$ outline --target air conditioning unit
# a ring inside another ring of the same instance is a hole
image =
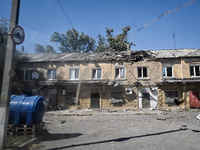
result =
[[[125,90],[126,94],[132,94],[132,88],[128,88],[126,89]]]
[[[59,95],[65,95],[66,93],[65,89],[59,89],[58,92]]]

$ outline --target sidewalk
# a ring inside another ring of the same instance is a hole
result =
[[[123,115],[134,114],[142,115],[147,114],[162,114],[163,112],[163,111],[155,109],[140,109],[136,110],[132,109],[87,109],[83,110],[61,110],[49,111],[45,112],[45,115],[56,115],[60,116],[64,115],[62,116],[73,115],[91,115],[106,114],[104,115],[109,114],[119,114]]]

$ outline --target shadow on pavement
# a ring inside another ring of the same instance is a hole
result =
[[[49,149],[47,150],[57,150],[71,148],[81,146],[85,146],[89,145],[98,144],[112,142],[120,142],[125,141],[131,139],[145,137],[153,136],[158,135],[166,134],[176,132],[190,130],[186,128],[180,128],[180,129],[168,131],[156,133],[150,134],[141,135],[137,136],[133,136],[129,137],[119,138],[108,140],[101,141],[95,142],[85,143],[74,145],[74,144],[72,145],[61,147]],[[196,132],[200,132],[200,131],[196,130],[192,130],[190,131]]]
[[[52,133],[47,132],[42,135],[42,139],[40,140],[45,141],[61,140],[65,139],[74,138],[82,135],[84,134],[78,133],[56,133],[54,134]]]

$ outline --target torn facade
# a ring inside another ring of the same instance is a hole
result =
[[[27,93],[31,94],[44,96],[48,103],[48,107],[54,109],[58,108],[69,109],[84,109],[88,108],[121,109],[119,108],[127,109],[150,108],[156,109],[175,108],[185,108],[196,107],[197,100],[195,99],[190,105],[190,95],[199,95],[199,86],[200,80],[198,81],[199,74],[198,69],[200,62],[192,56],[195,52],[196,57],[200,56],[200,55],[197,55],[199,50],[189,49],[190,50],[181,49],[183,50],[139,51],[135,51],[130,53],[124,52],[79,53],[55,54],[36,54],[28,55],[26,60],[18,63],[18,72],[14,78],[12,93],[17,94]],[[35,74],[38,74],[38,78],[36,78]]]

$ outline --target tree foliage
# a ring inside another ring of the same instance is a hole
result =
[[[56,52],[53,47],[54,46],[48,45],[46,45],[45,52],[46,53],[56,53]]]
[[[34,44],[35,48],[35,53],[37,54],[41,54],[45,52],[45,50],[44,46],[43,46],[39,44]]]
[[[36,54],[49,53],[56,53],[56,52],[53,47],[54,46],[48,45],[46,45],[46,48],[43,46],[39,44],[35,44],[35,50],[34,50]]]
[[[95,48],[95,42],[96,42],[93,38],[89,36],[84,34],[82,31],[80,35],[79,32],[73,28],[71,30],[67,30],[65,34],[61,34],[56,31],[51,37],[51,41],[54,42],[56,42],[60,44],[59,49],[62,53],[81,52],[89,52],[94,50]]]
[[[8,29],[9,20],[7,19],[2,18],[1,20],[0,18],[0,71],[1,69],[0,74],[0,92],[1,90],[3,78],[4,67],[6,51],[7,45]],[[12,70],[14,70],[15,71],[17,67],[17,65],[16,65],[18,61],[23,59],[27,59],[24,54],[27,52],[22,52],[18,50],[15,50],[15,55],[13,63]]]
[[[131,28],[132,27],[127,26],[123,28],[122,29],[122,33],[115,36],[113,35],[114,31],[111,27],[111,29],[107,28],[106,29],[106,38],[102,37],[104,36],[98,35],[98,37],[97,37],[98,39],[98,45],[96,51],[96,52],[107,51],[123,51],[127,50],[127,45],[135,45],[131,42],[130,44],[127,39],[128,33]]]
[[[3,75],[4,65],[5,59],[6,47],[7,41],[8,25],[8,20],[3,18],[1,19],[0,20],[0,71],[1,69],[0,74],[0,90],[1,88]]]
[[[95,52],[103,52],[108,50],[109,48],[105,38],[99,34],[97,38],[98,38],[98,44],[96,48]]]
[[[0,63],[1,71],[4,65],[5,57],[6,47],[7,41],[8,25],[8,20],[3,18],[1,19],[0,20]]]

